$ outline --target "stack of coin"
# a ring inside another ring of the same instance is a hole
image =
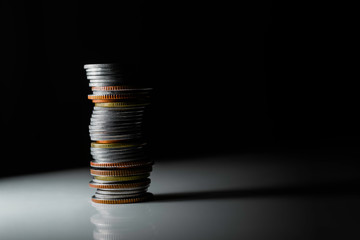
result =
[[[149,103],[149,96],[151,89],[140,86],[127,78],[119,64],[87,64],[84,66],[92,93],[87,97],[95,103],[90,122],[89,130],[91,141],[91,154],[93,158],[90,164],[91,168],[90,172],[93,178],[89,186],[98,189],[91,200],[96,203],[113,204],[130,203],[148,200],[152,195],[146,191],[151,183],[149,177],[152,169],[153,162],[147,159],[144,150],[146,144],[142,137],[142,125],[144,110]]]

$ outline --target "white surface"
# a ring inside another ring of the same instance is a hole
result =
[[[353,228],[351,220],[346,226],[342,224],[350,212],[344,211],[347,206],[357,205],[359,198],[355,195],[330,197],[326,196],[290,195],[277,190],[290,185],[312,182],[317,171],[309,171],[309,164],[304,164],[300,161],[289,161],[285,159],[274,161],[264,157],[246,156],[231,156],[189,160],[155,164],[151,177],[152,181],[149,191],[156,195],[157,201],[125,205],[105,205],[93,204],[89,201],[95,190],[88,187],[89,169],[81,169],[0,179],[0,240],[21,239],[134,239],[282,239],[307,239],[318,236],[347,236]],[[331,171],[339,171],[338,167],[330,167],[319,181],[324,181],[333,175]],[[347,228],[345,232],[333,230],[335,225]],[[351,172],[351,169],[342,170]]]

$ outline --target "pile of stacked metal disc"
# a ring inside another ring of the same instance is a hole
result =
[[[145,108],[149,103],[149,98],[151,89],[139,85],[135,82],[128,79],[121,65],[117,64],[87,64],[84,66],[92,93],[87,97],[95,103],[90,122],[89,130],[91,141],[91,154],[93,158],[90,164],[91,168],[90,172],[93,178],[89,186],[98,189],[92,198],[92,202],[108,204],[117,204],[138,202],[150,199],[152,195],[146,191],[151,183],[149,178],[153,163],[147,158],[144,150],[146,143],[143,139],[142,129],[143,117]]]

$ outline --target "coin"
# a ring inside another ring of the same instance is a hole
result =
[[[90,164],[91,167],[104,168],[127,168],[145,166],[152,165],[153,163],[153,161],[137,161],[121,162],[109,163],[107,162],[103,163],[95,161],[91,161]]]
[[[91,147],[96,148],[122,148],[133,147],[141,145],[141,143],[116,143],[104,144],[92,142],[91,145]]]
[[[149,178],[145,178],[140,180],[134,181],[123,182],[115,181],[107,181],[99,180],[94,178],[94,179],[90,181],[89,186],[94,188],[101,189],[115,189],[132,190],[146,188],[148,188],[151,181]]]
[[[110,103],[96,103],[95,106],[98,107],[110,107],[108,108],[115,107],[121,107],[125,108],[138,107],[146,106],[149,104],[147,103],[136,103],[120,102],[112,102]]]
[[[143,193],[127,194],[101,194],[97,192],[96,192],[94,196],[97,198],[104,199],[114,199],[131,198],[138,197],[142,195],[143,195]]]
[[[115,177],[122,176],[120,177],[131,176],[140,175],[148,173],[152,171],[152,167],[150,166],[142,166],[144,167],[140,167],[125,169],[120,169],[106,170],[91,168],[90,170],[90,174],[93,176],[110,176]]]
[[[145,193],[147,190],[147,188],[142,188],[138,189],[134,189],[128,190],[130,189],[124,190],[111,190],[97,189],[96,193],[99,194],[117,195],[123,195],[132,194],[136,194]]]
[[[118,69],[122,66],[118,63],[103,63],[99,64],[86,64],[84,65],[84,69],[88,70],[91,69],[105,69],[103,68],[108,69]]]
[[[146,178],[147,178],[151,175],[148,173],[146,174],[130,176],[94,176],[94,179],[99,180],[117,182],[122,182],[138,180]]]
[[[94,161],[92,161],[100,164],[93,164],[95,168],[96,167],[102,164],[99,163],[108,164],[117,164],[130,162],[141,161],[145,159],[145,156],[141,156],[128,158],[118,158],[114,157],[114,158],[109,157],[105,158],[99,157],[95,157],[93,156]]]
[[[140,196],[131,198],[117,199],[106,199],[99,197],[101,198],[94,196],[92,198],[92,202],[96,203],[107,204],[123,204],[134,203],[152,200],[153,196],[151,193],[145,193]]]
[[[133,86],[109,86],[107,87],[92,87],[92,91],[94,92],[99,91],[147,91],[149,92],[153,89],[151,88],[137,88]]]
[[[122,71],[116,70],[109,70],[102,69],[102,70],[93,71],[95,70],[87,71],[86,70],[86,75],[89,76],[106,76],[119,75],[123,76]]]

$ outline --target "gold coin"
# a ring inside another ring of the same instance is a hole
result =
[[[138,146],[142,144],[126,143],[117,142],[115,143],[102,143],[92,142],[91,145],[91,147],[96,148],[125,148],[137,146]]]

